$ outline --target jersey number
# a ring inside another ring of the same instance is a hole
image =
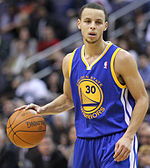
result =
[[[87,94],[92,93],[93,95],[96,91],[96,90],[95,86],[91,86],[91,88],[88,84],[86,87],[87,90],[86,91]]]

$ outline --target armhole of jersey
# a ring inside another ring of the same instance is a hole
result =
[[[114,63],[115,57],[118,52],[121,48],[117,48],[113,54],[111,60],[111,70],[112,76],[114,80],[118,87],[120,87],[122,89],[126,88],[126,85],[122,85],[119,81],[115,73],[114,67]]]
[[[72,65],[72,62],[76,49],[75,49],[72,54],[69,61],[69,77],[70,79]]]

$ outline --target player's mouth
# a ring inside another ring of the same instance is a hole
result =
[[[92,32],[88,33],[88,36],[92,38],[95,37],[96,37],[96,33],[95,32]]]

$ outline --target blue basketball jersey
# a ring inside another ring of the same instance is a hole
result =
[[[97,137],[111,134],[126,130],[129,124],[133,108],[134,108],[135,102],[133,98],[127,88],[126,85],[122,85],[118,80],[114,70],[114,63],[115,57],[120,48],[109,42],[107,46],[101,55],[89,66],[84,56],[84,45],[76,49],[73,53],[70,59],[69,72],[70,78],[70,82],[72,93],[73,100],[75,108],[75,123],[77,135],[79,137]]]

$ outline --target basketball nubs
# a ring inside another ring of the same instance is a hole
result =
[[[41,115],[36,113],[36,111],[29,109],[31,110],[20,110],[13,113],[8,120],[7,125],[7,134],[12,143],[19,147],[24,148],[31,148],[38,145],[43,138],[44,138],[46,131],[46,124],[44,119]]]

